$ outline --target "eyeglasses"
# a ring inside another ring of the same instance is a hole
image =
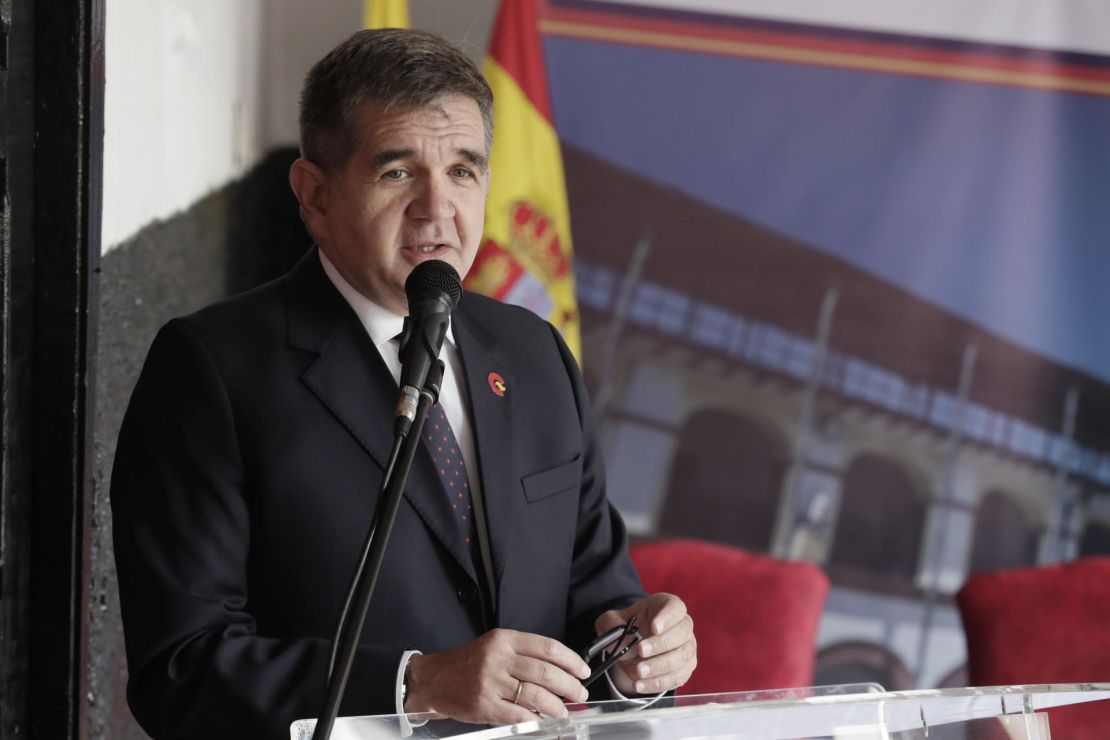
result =
[[[598,637],[582,652],[581,656],[591,668],[591,674],[582,684],[587,687],[603,674],[634,647],[641,639],[640,631],[636,625],[637,616],[633,616],[626,624],[615,627]]]

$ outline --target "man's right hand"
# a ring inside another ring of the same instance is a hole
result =
[[[580,681],[589,676],[589,667],[577,654],[556,640],[533,634],[497,628],[460,647],[438,653],[411,656],[407,671],[406,713],[431,712],[466,722],[509,724],[535,719],[534,710],[552,718],[566,715],[563,698],[577,702],[586,700],[589,694]]]

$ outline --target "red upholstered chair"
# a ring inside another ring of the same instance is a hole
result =
[[[647,591],[675,593],[684,600],[693,619],[698,643],[698,665],[689,683],[679,691],[683,695],[808,686],[813,682],[816,630],[828,590],[828,579],[818,567],[806,562],[785,561],[729,547],[700,541],[677,539],[634,544],[630,553]]]
[[[981,686],[1044,683],[1110,682],[1110,558],[1088,558],[1042,567],[987,572],[971,576],[956,596],[967,639],[969,684]],[[1110,701],[1083,706],[1057,708],[1049,712],[1052,737],[1074,740],[1110,737]]]

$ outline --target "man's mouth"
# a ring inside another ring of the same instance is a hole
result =
[[[450,245],[445,243],[432,243],[430,244],[418,244],[407,247],[408,250],[419,255],[431,255],[441,251],[446,251],[450,249]]]

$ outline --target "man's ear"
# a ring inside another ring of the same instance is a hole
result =
[[[302,157],[294,161],[289,172],[289,183],[299,203],[301,216],[307,228],[318,242],[327,238],[326,217],[329,205],[328,200],[329,189],[328,176],[318,165]]]

